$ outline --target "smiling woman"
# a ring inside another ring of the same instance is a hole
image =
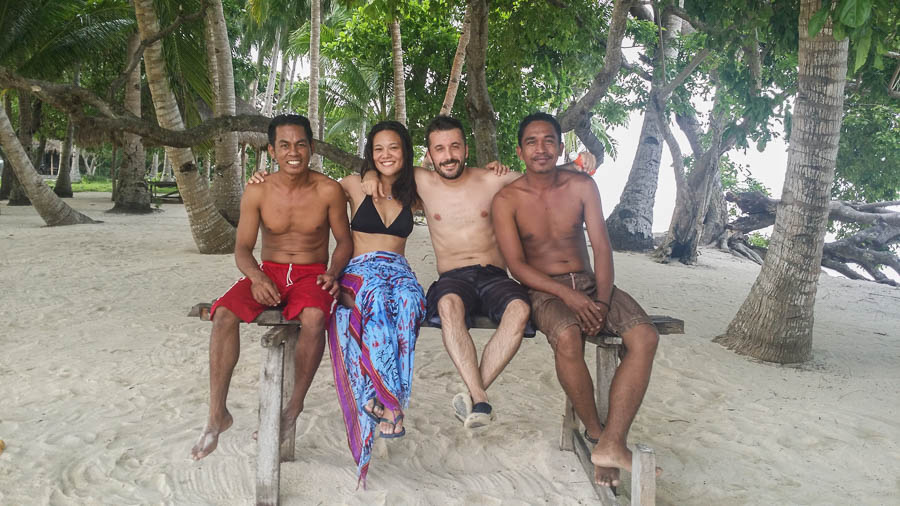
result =
[[[424,293],[404,256],[407,238],[413,231],[413,208],[418,206],[410,135],[399,122],[387,121],[376,124],[368,134],[364,164],[360,175],[352,175],[340,180],[354,210],[351,225],[354,242],[354,258],[350,260],[341,279],[341,306],[335,310],[328,337],[336,388],[343,412],[350,449],[358,466],[358,480],[365,485],[376,425],[380,425],[379,436],[385,439],[405,436],[403,409],[408,407],[412,376],[415,344],[425,311]],[[374,170],[388,197],[377,202],[362,191],[361,176]]]

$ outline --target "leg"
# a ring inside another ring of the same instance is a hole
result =
[[[580,327],[576,325],[571,325],[564,328],[555,336],[549,339],[554,350],[557,376],[566,394],[571,401],[575,412],[584,425],[590,437],[598,438],[602,431],[602,426],[598,416],[594,396],[593,381],[584,359],[584,343]]]
[[[622,334],[623,341],[627,351],[613,378],[609,398],[609,411],[606,427],[592,453],[592,461],[596,466],[625,469],[631,471],[632,455],[626,446],[626,439],[628,431],[645,393],[649,382],[653,360],[658,342],[658,335],[654,327],[648,324],[641,324],[631,328]],[[618,471],[605,478],[610,481],[601,484],[618,485]]]
[[[287,433],[293,430],[296,420],[303,408],[303,401],[320,364],[324,350],[325,340],[324,330],[326,321],[326,316],[322,310],[314,307],[306,307],[300,314],[301,327],[294,355],[295,367],[294,388],[289,401],[283,410],[281,428],[281,435],[283,440]]]
[[[438,311],[441,319],[443,343],[468,390],[473,402],[487,402],[486,388],[479,370],[477,354],[472,338],[467,329],[465,318],[465,309],[462,299],[457,294],[446,294],[438,300]]]
[[[216,449],[219,434],[229,428],[234,422],[226,407],[226,400],[232,374],[240,354],[239,329],[240,321],[236,315],[225,307],[218,307],[213,318],[213,326],[211,334],[209,355],[210,365],[210,400],[208,421],[200,437],[191,450],[191,455],[194,460],[202,459]]]
[[[517,299],[510,302],[506,307],[497,329],[483,350],[480,367],[481,376],[485,390],[489,387],[511,360],[520,347],[523,337],[524,330],[530,316],[530,306],[525,300]]]

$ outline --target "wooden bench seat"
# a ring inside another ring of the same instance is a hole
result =
[[[163,201],[178,202],[182,202],[182,201],[176,181],[149,181],[148,184],[152,199],[158,199]]]
[[[260,398],[256,487],[257,505],[279,505],[280,462],[294,460],[295,442],[295,428],[284,441],[279,441],[281,404],[288,401],[294,386],[294,356],[300,322],[296,320],[286,320],[279,309],[271,309],[263,312],[254,320],[254,324],[273,327],[261,337],[261,344],[267,351],[262,364],[260,376]],[[613,335],[586,336],[586,341],[596,346],[595,398],[600,420],[606,421],[609,407],[609,390],[620,356],[624,350],[621,337]],[[580,425],[570,400],[566,397],[560,441],[560,449],[575,452],[603,505],[618,505],[614,490],[596,484],[593,479],[593,465],[590,460],[592,447],[584,440]],[[655,455],[652,449],[638,443],[631,447],[633,454],[631,485],[631,505],[651,506],[655,504]],[[684,321],[666,316],[650,315],[660,335],[684,333]],[[201,303],[193,306],[188,315],[209,322],[211,303]],[[473,329],[496,329],[496,324],[486,317],[475,317]],[[425,323],[424,327],[438,327]]]

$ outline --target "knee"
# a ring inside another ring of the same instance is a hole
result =
[[[440,298],[437,304],[438,312],[442,320],[450,320],[463,317],[465,311],[463,302],[460,296],[453,294],[447,294]]]
[[[320,330],[325,328],[326,316],[322,310],[317,308],[307,307],[302,310],[299,318],[303,327],[313,330]]]
[[[524,329],[531,315],[531,309],[529,304],[525,300],[517,299],[508,303],[504,311],[503,316],[504,319],[509,318],[511,322],[515,323]]]
[[[226,307],[220,305],[216,310],[212,318],[213,322],[213,330],[231,328],[239,325],[241,321],[237,315]]]
[[[556,336],[554,352],[557,361],[583,360],[584,350],[584,343],[580,327],[575,324],[564,329]]]
[[[654,326],[647,324],[643,324],[634,327],[622,336],[626,344],[626,352],[631,353],[653,356],[656,352],[659,341],[659,335]]]

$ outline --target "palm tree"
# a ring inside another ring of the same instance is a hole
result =
[[[67,225],[89,223],[95,223],[95,221],[71,208],[49,188],[34,168],[28,155],[14,132],[4,107],[0,107],[0,145],[25,193],[31,201],[35,209],[48,226]]]
[[[120,46],[126,32],[133,23],[124,16],[125,11],[121,2],[109,1],[91,2],[83,0],[58,1],[40,0],[28,2],[6,2],[0,12],[0,64],[24,76],[48,79],[56,78],[78,62],[105,57],[108,48]],[[22,194],[35,194],[41,207],[38,211],[47,222],[56,224],[70,222],[73,211],[63,203],[47,198],[42,188],[32,177],[33,163],[25,164],[21,158],[7,153],[11,163],[4,166],[3,188],[0,192],[15,197],[19,177],[27,177],[29,181]],[[19,93],[20,133],[16,142],[22,150],[30,150],[34,126],[40,115],[35,113],[29,96]],[[4,110],[9,128],[8,113]]]
[[[786,177],[767,254],[762,269],[747,298],[723,335],[717,338],[718,342],[741,353],[763,360],[781,363],[803,362],[811,358],[814,306],[820,269],[843,112],[844,89],[847,71],[848,39],[835,40],[830,19],[815,37],[810,37],[809,27],[811,16],[820,9],[820,0],[802,0],[800,6],[798,91],[792,123]]]
[[[320,38],[321,30],[321,0],[310,0],[310,41],[309,46],[310,64],[309,87],[308,112],[313,132],[319,133],[319,81],[320,61],[319,56],[321,44]],[[322,161],[320,156],[313,157],[313,168],[321,170]]]
[[[114,197],[114,207],[111,211],[129,213],[148,213],[152,211],[150,195],[145,176],[146,168],[146,155],[143,144],[139,136],[128,132],[124,133],[123,157],[116,174],[116,191]],[[135,67],[128,75],[125,83],[124,108],[136,116],[141,118],[141,65],[139,61]],[[140,44],[139,34],[135,31],[129,40],[126,56],[131,56],[136,52]]]
[[[174,167],[175,178],[187,212],[193,237],[201,253],[228,253],[234,250],[235,230],[216,209],[212,202],[207,183],[198,171],[191,149],[166,147],[166,152]],[[156,111],[157,120],[162,127],[174,130],[183,130],[185,125],[174,93],[170,85],[167,65],[163,53],[163,44],[160,40],[148,45],[144,52],[144,60],[148,82]],[[160,30],[159,21],[152,0],[133,0],[139,31],[143,40],[149,39]]]
[[[224,16],[224,10],[221,0],[214,0],[206,11],[207,35],[207,49],[212,52],[209,59],[210,73],[215,99],[214,113],[216,117],[236,114],[236,100],[231,48]],[[240,203],[243,187],[243,176],[239,158],[237,132],[227,132],[218,136],[215,141],[215,170],[211,170],[212,181],[210,188],[214,204],[230,223],[237,225],[240,212]]]

